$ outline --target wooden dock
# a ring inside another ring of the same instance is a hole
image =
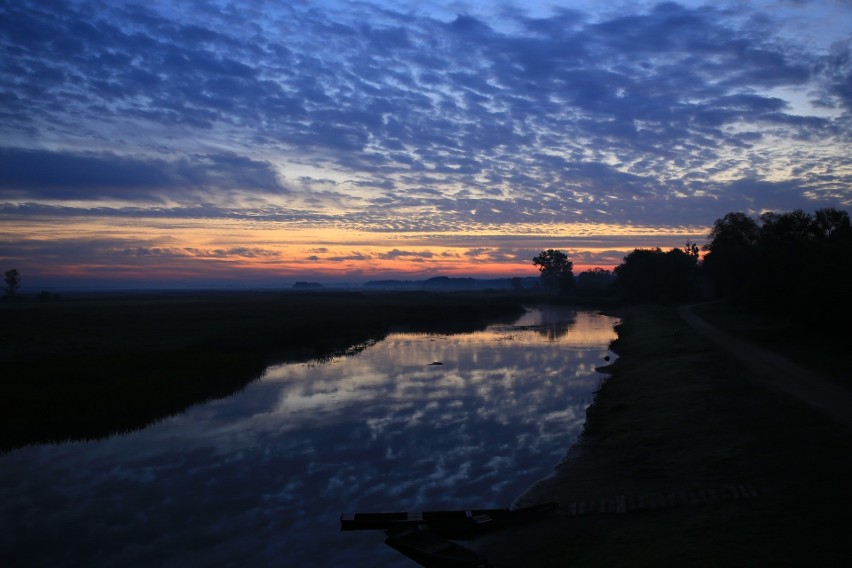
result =
[[[619,495],[608,499],[586,500],[573,501],[560,506],[562,513],[571,516],[581,516],[595,514],[620,514],[676,507],[714,504],[721,501],[751,499],[757,497],[758,493],[751,484],[736,484],[732,483],[711,487],[666,491],[633,495]]]

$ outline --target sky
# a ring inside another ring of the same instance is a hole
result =
[[[852,197],[852,3],[848,1],[609,2],[319,1],[54,1],[0,0],[0,270],[19,269],[23,289],[77,287],[287,286],[298,280],[354,283],[383,278],[417,279],[435,276],[534,276],[533,255],[547,247],[566,251],[578,270],[614,267],[633,248],[682,246],[687,240],[703,244],[714,220],[727,213],[850,208]]]

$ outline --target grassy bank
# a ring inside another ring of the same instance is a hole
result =
[[[547,523],[496,534],[473,544],[498,566],[680,566],[847,565],[852,552],[848,537],[852,493],[847,485],[852,473],[852,434],[801,404],[753,384],[737,362],[684,326],[673,307],[627,308],[614,348],[620,355],[589,413],[586,433],[553,478],[541,482],[524,497],[525,504],[553,500],[565,503],[668,491],[698,489],[730,483],[748,483],[758,491],[757,498],[633,512],[621,515],[559,516]]]
[[[329,293],[193,293],[80,296],[47,301],[0,302],[0,389],[0,451],[34,443],[95,438],[139,428],[202,401],[230,395],[258,377],[270,363],[323,358],[348,347],[398,330],[439,332],[472,331],[500,318],[512,318],[522,312],[518,298],[494,294]]]

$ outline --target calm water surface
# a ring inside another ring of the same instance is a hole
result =
[[[512,325],[493,326],[483,332],[454,335],[395,334],[357,354],[320,364],[289,364],[269,368],[264,378],[232,397],[202,405],[142,431],[97,442],[26,448],[0,456],[0,564],[7,566],[417,566],[383,544],[382,532],[339,533],[340,512],[509,506],[532,482],[548,474],[578,436],[587,406],[604,375],[593,370],[604,363],[616,319],[590,313],[557,308],[531,311]]]

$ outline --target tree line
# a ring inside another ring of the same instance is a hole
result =
[[[833,208],[823,208],[811,214],[799,209],[784,213],[768,212],[755,217],[739,212],[732,212],[715,221],[706,244],[700,249],[696,243],[687,242],[683,248],[661,249],[634,249],[612,272],[598,268],[574,276],[566,254],[553,250],[543,251],[532,261],[541,271],[542,287],[563,294],[617,295],[627,302],[653,302],[676,303],[710,299],[724,299],[762,313],[785,315],[796,321],[811,323],[838,323],[852,317],[849,270],[852,263],[852,226],[848,212]]]
[[[760,312],[788,315],[794,320],[806,323],[839,323],[848,319],[852,314],[849,290],[849,266],[852,261],[852,226],[848,212],[827,207],[810,214],[798,209],[787,213],[767,212],[756,218],[740,213],[730,213],[715,222],[705,249],[707,253],[701,265],[703,279],[711,296],[725,298]]]

